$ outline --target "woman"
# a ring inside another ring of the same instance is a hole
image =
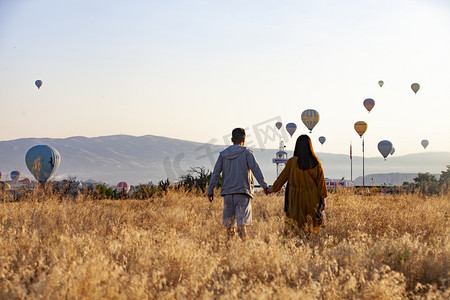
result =
[[[294,152],[294,156],[288,160],[286,166],[273,185],[273,192],[279,191],[287,180],[289,183],[288,195],[289,209],[287,216],[295,222],[298,227],[305,229],[311,228],[316,234],[319,230],[320,221],[317,215],[319,208],[320,199],[327,197],[327,192],[323,170],[319,159],[315,156],[310,138],[306,135],[302,135],[297,139]]]

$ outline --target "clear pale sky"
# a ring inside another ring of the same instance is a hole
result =
[[[2,0],[0,4],[0,141],[36,137],[100,136],[117,134],[144,135],[148,134],[195,141],[222,144],[234,127],[248,128],[249,146],[271,148],[277,147],[279,138],[267,139],[262,143],[256,140],[255,128],[273,127],[277,117],[284,123],[295,122],[298,127],[293,139],[307,132],[313,140],[316,151],[347,154],[353,142],[353,155],[361,155],[361,140],[353,128],[355,121],[366,121],[369,127],[365,135],[366,156],[380,156],[376,146],[380,140],[391,140],[398,155],[428,151],[450,151],[450,4],[447,0],[307,1],[211,1],[90,1],[38,1]],[[320,112],[320,121],[310,135],[300,119],[301,112],[310,107]],[[376,104],[370,115],[361,103],[367,98],[373,98]],[[422,86],[416,96],[409,86],[416,81]],[[425,151],[420,144],[423,138],[431,142]],[[39,91],[33,83],[38,79],[44,82]],[[294,140],[286,139],[288,149],[293,150]],[[317,140],[320,135],[328,140],[321,146]],[[386,82],[381,89],[378,85],[379,80]]]

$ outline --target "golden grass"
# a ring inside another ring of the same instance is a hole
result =
[[[203,196],[170,190],[163,198],[153,198],[148,200],[96,201],[80,197],[74,201],[53,196],[42,197],[35,194],[19,202],[0,202],[0,299],[7,299],[148,299],[208,299],[212,298],[227,299],[245,298],[256,299],[397,299],[409,298],[449,299],[450,241],[448,215],[450,211],[449,195],[428,197],[413,195],[389,195],[357,196],[344,191],[332,194],[327,199],[327,222],[320,234],[311,239],[284,235],[285,221],[282,195],[256,196],[253,202],[253,225],[248,231],[248,239],[242,242],[238,237],[228,242],[225,231],[221,224],[222,199],[218,194],[212,204]]]

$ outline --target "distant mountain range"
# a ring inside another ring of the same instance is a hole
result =
[[[367,186],[397,186],[401,185],[405,182],[414,182],[414,178],[417,177],[418,173],[391,173],[387,174],[370,174],[365,176],[364,185]],[[363,184],[362,176],[360,176],[354,180],[354,186],[362,186]],[[439,179],[440,174],[432,174],[438,179]]]
[[[61,164],[56,173],[56,179],[75,177],[79,180],[93,180],[113,184],[125,180],[132,184],[155,182],[168,178],[173,181],[186,174],[191,167],[203,167],[212,170],[219,152],[227,146],[200,143],[149,135],[143,136],[114,135],[100,137],[88,138],[79,136],[61,139],[43,138],[27,138],[0,142],[0,170],[3,174],[3,179],[13,170],[19,169],[24,177],[32,177],[25,164],[24,157],[29,148],[36,145],[43,144],[56,148],[61,154]],[[389,156],[385,162],[381,156],[376,158],[365,158],[365,166],[366,184],[372,182],[391,184],[406,181],[410,181],[420,172],[429,172],[437,175],[450,164],[450,152],[426,152],[401,156]],[[326,177],[350,179],[350,160],[348,155],[324,153],[318,152],[317,155],[322,163]],[[272,184],[276,177],[276,168],[272,161],[275,156],[277,149],[252,149],[262,169],[268,183]],[[357,184],[363,178],[356,178],[362,176],[362,157],[353,156],[353,178]],[[378,174],[390,175],[382,178]],[[288,151],[289,158],[293,151]]]

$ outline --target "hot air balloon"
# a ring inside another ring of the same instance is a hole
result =
[[[393,155],[395,153],[395,149],[393,146],[391,152],[390,150],[390,155]]]
[[[275,125],[277,129],[280,129],[282,127],[282,123],[280,122],[276,122],[276,124]]]
[[[354,124],[354,127],[357,133],[362,137],[364,133],[365,133],[368,127],[367,123],[363,121],[359,121]]]
[[[19,182],[23,183],[21,184],[31,184],[31,180],[29,178],[25,178]]]
[[[55,148],[45,145],[38,145],[29,149],[25,157],[25,161],[28,168],[32,174],[40,183],[44,183],[52,176],[59,166],[60,162],[60,154]]]
[[[286,125],[286,129],[290,135],[292,137],[295,132],[297,128],[297,125],[294,123],[289,123]]]
[[[35,82],[35,86],[36,85],[39,90],[40,88],[41,87],[43,83],[42,80],[36,80]]]
[[[301,115],[302,122],[306,125],[305,126],[310,130],[310,134],[311,133],[313,129],[319,121],[320,119],[319,113],[316,110],[312,109],[306,109]]]
[[[385,82],[381,80],[379,81],[378,82],[379,86],[382,87],[384,83]]]
[[[323,145],[326,140],[327,139],[323,136],[320,136],[318,139],[321,144]]]
[[[16,183],[17,183],[17,182],[19,179],[21,174],[20,171],[16,170],[14,172],[13,170],[10,174],[10,176],[13,182]]]
[[[425,139],[421,141],[421,144],[424,148],[425,150],[429,144],[429,141]]]
[[[417,83],[413,83],[411,86],[411,89],[414,91],[415,95],[420,88],[420,85]]]
[[[378,143],[378,149],[386,161],[386,158],[390,153],[393,147],[392,143],[390,141],[386,140],[383,140]]]
[[[117,188],[118,192],[123,192],[128,193],[130,189],[130,187],[129,183],[125,182],[120,182],[117,184]]]
[[[368,110],[369,114],[370,112],[375,105],[375,101],[373,99],[369,98],[368,98],[364,100],[363,103],[364,107]]]

